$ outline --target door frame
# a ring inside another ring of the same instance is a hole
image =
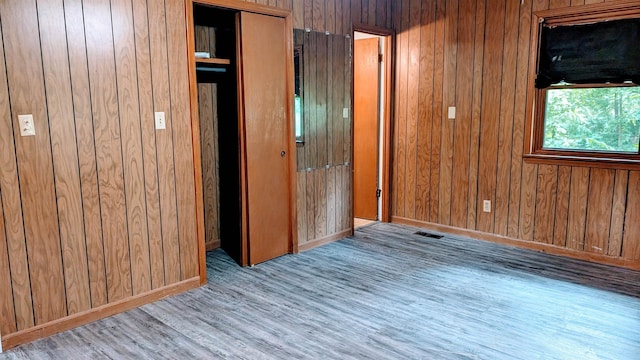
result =
[[[391,222],[391,205],[390,196],[391,186],[390,179],[391,175],[393,130],[392,119],[394,111],[393,106],[394,84],[395,52],[393,51],[395,47],[395,31],[391,29],[359,23],[354,23],[351,34],[352,39],[355,39],[355,32],[360,32],[382,37],[385,39],[384,44],[384,53],[387,58],[385,64],[383,72],[384,82],[383,96],[381,100],[384,104],[382,119],[383,123],[382,146],[379,150],[382,154],[382,177],[381,196],[382,200],[381,211],[381,217],[378,221],[385,222]],[[352,130],[351,137],[351,146],[352,160],[354,149],[353,143],[354,135],[354,130]],[[351,102],[351,107],[354,108],[354,88],[352,85]],[[354,194],[352,190],[351,199],[351,207],[353,210],[354,200]],[[351,226],[353,231],[354,226],[353,221],[353,216],[351,216]],[[354,52],[355,40],[352,43],[352,55]],[[351,179],[351,184],[353,184],[353,168],[352,166]],[[354,84],[354,71],[352,71],[352,84]],[[351,65],[355,68],[355,62]]]
[[[285,39],[287,52],[292,55],[287,57],[286,72],[287,79],[286,84],[288,94],[293,94],[294,84],[293,53],[293,18],[291,10],[281,9],[255,3],[244,2],[236,0],[184,0],[186,20],[188,71],[189,75],[189,87],[193,152],[195,191],[196,223],[198,247],[198,256],[200,284],[204,285],[207,281],[206,274],[206,257],[202,171],[197,80],[195,66],[195,39],[193,5],[198,4],[236,11],[242,11],[283,18],[285,22]],[[296,160],[292,155],[296,153],[295,132],[293,121],[293,96],[290,96],[289,103],[286,110],[287,116],[287,131],[289,139],[287,143],[287,149],[289,164],[288,169],[289,191],[289,218],[291,222],[289,232],[289,253],[297,253],[298,249],[297,228],[297,208]],[[247,245],[246,231],[247,211],[245,178],[241,178],[243,237],[242,241]],[[245,159],[244,134],[240,135],[240,158]],[[245,171],[244,166],[245,160],[241,160],[241,173]],[[239,124],[242,129],[244,123],[240,113]]]

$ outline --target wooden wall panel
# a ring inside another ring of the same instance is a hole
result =
[[[188,65],[188,58],[179,54],[187,54],[187,45],[185,38],[186,20],[184,14],[184,4],[180,1],[165,1],[167,14],[171,14],[167,20],[168,49],[178,56],[172,56],[169,66],[171,103],[170,107],[172,122],[176,176],[175,181],[176,185],[179,233],[179,246],[181,266],[181,281],[197,276],[199,272],[198,250],[196,224],[195,191],[194,167],[190,107],[189,88]]]
[[[640,172],[636,171],[629,172],[627,207],[625,217],[625,223],[622,247],[622,252],[621,257],[634,260],[640,260],[640,243],[638,234],[640,234],[640,211]]]
[[[63,261],[68,313],[72,314],[89,309],[91,305],[91,300],[89,287],[85,237],[83,220],[81,190],[78,162],[78,151],[75,126],[73,122],[64,120],[73,118],[73,105],[65,29],[65,17],[62,1],[47,1],[38,5],[38,12],[43,60],[45,89],[48,95],[47,102],[50,126],[57,202],[60,227],[61,247]]]
[[[457,0],[447,0],[442,2],[444,7],[444,11],[448,14],[445,18],[444,25],[444,41],[443,80],[442,95],[441,110],[435,120],[441,123],[439,186],[439,195],[438,222],[444,224],[451,224],[451,204],[452,190],[451,186],[452,182],[454,144],[454,121],[448,118],[448,108],[456,103],[456,88],[458,57],[458,28],[459,18],[458,4]]]
[[[129,235],[129,249],[131,266],[132,288],[134,296],[151,290],[148,227],[146,217],[147,212],[145,198],[142,153],[141,124],[136,66],[135,41],[134,37],[135,33],[131,0],[114,0],[111,4],[113,12],[119,15],[112,20],[114,28],[118,29],[117,45],[115,49],[117,90],[120,116],[120,126],[122,137],[123,165],[125,184],[125,194],[127,210],[127,223]]]
[[[481,98],[482,90],[482,81],[473,81],[473,88],[471,118],[470,143],[469,178],[467,220],[467,227],[471,229],[475,229],[477,220],[477,195],[478,187],[477,183],[478,175],[479,144],[480,138],[480,120],[482,109],[482,102]],[[476,4],[474,50],[474,62],[473,79],[481,78],[484,64],[484,51],[483,42],[485,31],[485,0],[477,0]]]
[[[600,253],[607,253],[609,240],[613,199],[614,184],[616,171],[609,169],[592,169],[589,189],[587,215],[586,223],[584,251]]]
[[[509,197],[509,192],[511,176],[511,164],[515,100],[515,88],[516,66],[519,26],[520,3],[511,1],[506,3],[503,55],[503,64],[501,84],[501,93],[499,123],[496,191],[494,207],[494,232],[500,235],[506,236],[508,227]]]
[[[218,122],[218,116],[216,110],[218,105],[217,98],[217,84],[205,83],[200,83],[198,86],[198,97],[199,111],[202,171],[203,175],[203,187],[205,226],[205,243],[208,250],[220,243],[219,214],[219,203],[218,150],[218,134],[217,130]]]
[[[24,227],[35,322],[38,325],[66,316],[67,312],[57,209],[52,154],[41,52],[38,29],[37,7],[35,0],[19,2],[0,2],[7,74],[12,114],[11,118],[15,124],[13,129],[19,178],[19,191],[21,198]],[[19,114],[32,114],[37,136],[21,137],[17,122]],[[7,213],[21,210],[5,207]]]
[[[530,0],[518,1],[494,0],[438,0],[421,2],[420,42],[411,41],[414,30],[412,0],[392,2],[392,18],[397,35],[396,50],[397,61],[395,85],[396,89],[394,125],[394,162],[392,166],[392,216],[461,228],[588,253],[610,257],[637,260],[640,246],[640,230],[637,225],[636,187],[637,175],[634,171],[536,164],[522,160],[525,128],[525,102],[531,86],[528,82],[531,20],[533,11],[585,4],[584,0]],[[409,66],[416,53],[419,58],[418,92],[411,80],[415,65]],[[445,111],[447,106],[457,106],[455,121],[447,120]],[[492,201],[492,212],[481,211],[484,199]],[[411,112],[417,100],[418,112]],[[357,2],[351,9],[360,9]]]
[[[127,0],[32,0],[0,3],[2,45],[0,49],[0,274],[2,310],[0,328],[3,338],[76,314],[196,277],[198,270],[191,130],[188,93],[184,3],[179,0],[142,2]],[[33,114],[37,136],[21,137],[17,120],[19,114]],[[155,131],[153,111],[164,111],[167,116],[168,131]],[[291,8],[290,0],[272,3]]]
[[[349,187],[351,150],[351,73],[350,69],[351,41],[344,36],[294,30],[294,44],[303,46],[303,94],[304,144],[299,144],[297,149],[298,207],[298,241],[301,246],[334,236],[350,228],[351,221],[350,214],[351,191]],[[349,109],[349,117],[343,118],[343,108]]]
[[[171,134],[172,124],[172,114],[168,111],[170,107],[169,90],[168,64],[170,59],[166,30],[166,14],[163,0],[148,0],[150,41],[151,65],[154,112],[165,112],[166,130],[155,131],[155,138],[157,149],[158,173],[162,231],[163,260],[164,265],[163,284],[170,284],[180,280],[180,274],[178,228],[175,176],[173,142]]]
[[[452,183],[465,189],[469,188],[469,158],[470,132],[472,116],[473,83],[467,80],[473,77],[475,22],[461,22],[458,29],[456,89],[455,98],[460,100],[454,102],[456,106],[456,117],[453,132],[458,135],[454,138],[453,150]],[[459,227],[465,227],[467,223],[467,213],[468,191],[451,191],[451,225]],[[475,17],[476,4],[473,0],[459,3],[459,18]]]
[[[78,145],[78,157],[81,182],[82,203],[86,241],[89,283],[91,294],[91,303],[93,307],[100,306],[107,303],[107,290],[101,214],[100,208],[95,141],[92,117],[92,111],[83,19],[82,1],[70,1],[65,3],[65,17],[66,21],[71,82],[75,123]]]
[[[421,26],[420,29],[420,57],[419,66],[418,115],[416,127],[417,136],[416,153],[417,151],[416,165],[417,169],[416,176],[416,194],[415,205],[416,209],[415,216],[417,219],[425,221],[429,219],[430,193],[430,165],[431,134],[430,129],[433,117],[433,94],[434,92],[432,79],[426,75],[433,72],[435,54],[434,39],[435,33],[432,27]],[[432,20],[435,16],[435,2],[423,3],[421,9],[421,23],[425,23]]]
[[[2,291],[0,294],[0,333],[8,334],[16,332],[16,323],[14,303],[11,291]],[[5,224],[3,215],[3,211],[1,199],[0,200],[0,284],[11,284],[10,267],[5,232]]]
[[[137,67],[138,89],[140,111],[145,190],[149,247],[151,288],[156,289],[164,285],[164,267],[162,241],[162,227],[160,209],[157,151],[155,137],[155,133],[154,114],[154,107],[153,92],[149,91],[152,80],[149,25],[147,2],[133,1]]]
[[[629,171],[625,170],[617,170],[616,173],[612,206],[611,219],[611,225],[607,254],[611,256],[621,256],[621,248],[624,229],[624,214],[627,203],[627,196],[629,175]]]
[[[112,24],[110,18],[105,17],[105,8],[109,8],[109,3],[102,0],[84,2],[85,29],[92,105],[97,158],[101,211],[103,226],[108,295],[108,301],[124,299],[132,294],[131,283],[131,265],[129,261],[129,246],[127,234],[126,208],[121,137],[119,119],[118,99],[115,68],[115,57]]]
[[[1,289],[3,293],[12,292],[13,298],[12,304],[15,310],[17,329],[10,324],[3,323],[1,328],[5,337],[9,332],[3,330],[21,330],[34,326],[35,322],[33,312],[33,305],[30,284],[31,280],[29,272],[19,183],[13,125],[15,119],[11,112],[5,61],[0,61],[0,193],[2,200],[2,207],[4,218],[4,226],[6,246],[11,267],[11,283],[5,283],[8,288]],[[1,59],[5,59],[4,47],[0,52]],[[5,33],[4,27],[0,27],[0,34]]]

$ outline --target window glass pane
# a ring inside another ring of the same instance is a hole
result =
[[[301,138],[302,136],[302,114],[301,97],[297,95],[296,95],[294,99],[295,99],[295,108],[294,106],[295,114],[295,135],[297,139]]]
[[[546,96],[545,123],[543,141],[543,148],[551,149],[638,153],[638,148],[640,136],[640,87],[634,86],[622,87],[574,88],[547,89]]]

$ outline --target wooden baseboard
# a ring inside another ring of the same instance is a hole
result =
[[[217,249],[220,248],[221,244],[221,240],[220,239],[216,239],[218,240],[215,240],[208,242],[205,243],[205,249],[208,253],[208,251],[212,251]]]
[[[200,276],[145,293],[92,309],[56,320],[8,335],[2,336],[0,348],[7,350],[13,347],[20,345],[64,331],[123,312],[153,302],[196,288],[200,286]]]
[[[601,264],[615,266],[640,271],[640,261],[627,259],[600,254],[582,251],[560,247],[555,245],[522,240],[478,231],[459,228],[411,219],[400,217],[392,217],[392,223],[400,224],[418,227],[451,234],[458,235],[491,242],[509,245],[521,248],[543,252]]]
[[[300,252],[309,250],[326,244],[332,242],[339,240],[352,234],[352,229],[347,229],[335,234],[330,235],[325,237],[313,240],[299,245],[298,249]]]

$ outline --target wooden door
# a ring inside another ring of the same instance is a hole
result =
[[[293,35],[286,32],[285,20],[282,18],[251,13],[240,13],[240,21],[241,83],[244,137],[245,204],[245,217],[248,246],[249,264],[255,264],[288,253],[291,228],[289,159],[288,146],[289,132],[287,114],[291,94],[287,94],[287,56],[292,57],[287,52],[286,40]]]
[[[373,220],[377,220],[377,170],[378,158],[379,90],[379,38],[363,39],[354,41],[354,158],[353,162],[354,172],[354,217]]]

